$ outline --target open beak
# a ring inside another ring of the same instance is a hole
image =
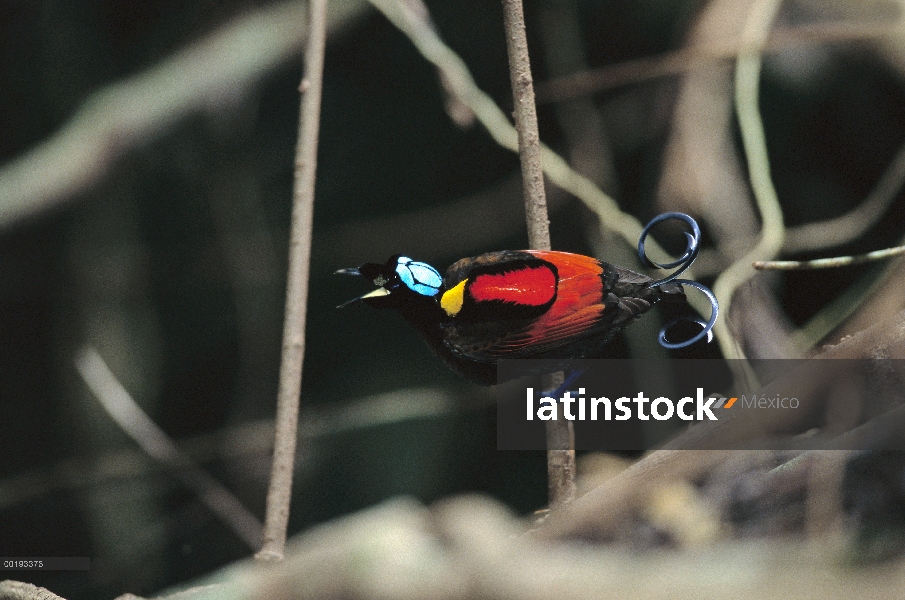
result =
[[[390,294],[390,291],[382,287],[378,287],[378,288],[362,296],[352,299],[337,306],[337,308],[342,308],[369,298],[382,297]],[[335,271],[335,274],[363,276],[363,275],[358,268],[346,268]]]
[[[390,294],[390,291],[382,287],[376,289],[371,292],[359,297],[353,299],[341,304],[336,307],[338,308],[342,308],[347,306],[364,300],[370,298],[380,297],[385,296]]]

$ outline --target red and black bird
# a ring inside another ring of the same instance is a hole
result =
[[[527,250],[494,252],[460,260],[451,266],[443,277],[431,266],[400,255],[393,256],[384,264],[367,263],[358,268],[342,269],[336,273],[359,275],[371,281],[378,289],[341,306],[360,301],[376,308],[394,308],[421,334],[436,354],[454,370],[470,380],[486,385],[496,383],[496,362],[501,359],[570,359],[599,357],[603,347],[613,335],[662,300],[685,301],[682,285],[668,280],[655,281],[645,275],[589,257],[565,252]]]

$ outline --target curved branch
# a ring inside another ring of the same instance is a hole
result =
[[[729,358],[744,358],[743,352],[733,338],[728,322],[732,298],[736,290],[756,273],[750,263],[759,260],[770,260],[778,254],[783,244],[785,233],[782,211],[772,182],[763,124],[759,111],[759,83],[762,58],[758,51],[764,44],[781,2],[777,0],[761,0],[754,4],[742,35],[742,47],[753,49],[739,56],[736,68],[736,109],[752,187],[762,221],[761,238],[752,250],[735,262],[718,277],[713,288],[724,310],[725,318],[717,323],[715,329],[724,357]]]
[[[839,217],[787,229],[787,236],[783,245],[783,253],[792,253],[838,246],[845,244],[861,237],[880,219],[895,199],[905,183],[905,144],[899,150],[866,199],[854,209]]]

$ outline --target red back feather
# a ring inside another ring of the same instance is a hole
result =
[[[480,274],[469,285],[469,293],[477,301],[486,301],[495,300],[533,306],[541,306],[550,302],[556,292],[556,276],[547,266],[531,266],[499,274]]]
[[[549,310],[536,321],[527,332],[527,344],[538,343],[545,345],[555,344],[591,328],[596,324],[605,308],[602,297],[603,283],[601,277],[603,269],[599,261],[587,256],[555,251],[528,251],[533,255],[555,265],[559,273],[558,295],[556,300]]]

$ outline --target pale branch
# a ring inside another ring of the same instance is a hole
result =
[[[801,270],[835,268],[846,266],[863,264],[899,256],[905,254],[905,246],[897,246],[858,255],[852,255],[801,261],[756,261],[751,264],[756,270]]]
[[[274,455],[267,504],[263,544],[256,556],[259,560],[283,560],[288,525],[295,457],[302,373],[305,345],[305,321],[307,306],[314,198],[326,35],[327,0],[310,0],[308,4],[308,37],[305,50],[303,79],[300,85],[301,101],[289,248],[286,301],[280,373],[275,425]]]
[[[293,0],[275,4],[244,14],[145,71],[97,90],[59,131],[12,161],[0,166],[0,229],[36,216],[61,204],[101,181],[120,157],[149,141],[190,114],[204,112],[215,113],[250,91],[269,73],[298,55],[304,36],[299,24],[303,17],[303,3]],[[330,12],[330,29],[338,29],[362,13],[367,4],[361,0],[343,0]]]
[[[759,110],[759,87],[762,59],[759,51],[764,45],[780,5],[781,0],[756,0],[753,4],[741,35],[741,46],[747,49],[737,60],[735,78],[735,105],[752,189],[762,222],[760,238],[754,248],[728,267],[715,281],[713,290],[719,300],[725,318],[716,322],[714,330],[724,357],[729,358],[744,358],[744,353],[732,334],[729,324],[731,303],[736,290],[753,276],[755,271],[749,264],[755,260],[769,260],[776,256],[782,248],[785,236],[785,228],[781,207],[772,181],[763,122]]]
[[[678,75],[714,66],[736,58],[747,50],[743,45],[733,43],[724,45],[711,44],[686,47],[672,52],[630,60],[598,68],[583,71],[538,83],[537,88],[538,104],[560,102],[623,86],[642,83],[657,78]],[[895,36],[901,32],[901,19],[860,23],[851,21],[816,23],[778,29],[771,33],[763,49],[764,54],[775,53],[810,45],[879,39]]]
[[[146,454],[168,467],[171,474],[198,495],[199,499],[224,521],[246,544],[253,548],[260,543],[262,532],[261,523],[227,488],[205,471],[191,458],[177,447],[162,429],[143,411],[116,377],[96,350],[90,346],[80,349],[75,359],[75,365],[82,378],[110,417],[116,422],[118,426],[138,444]]]
[[[503,0],[504,23],[510,70],[510,79],[513,93],[515,126],[518,134],[518,145],[521,164],[529,242],[532,249],[551,250],[547,211],[536,109],[524,18],[522,0]]]

